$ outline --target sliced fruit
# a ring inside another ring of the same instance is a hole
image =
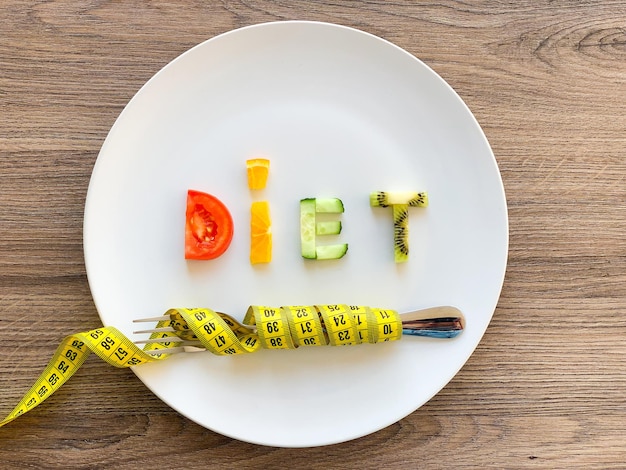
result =
[[[385,192],[380,191],[370,193],[370,205],[373,207],[386,207],[397,204],[405,204],[411,207],[426,207],[428,204],[428,197],[426,192],[404,191]]]
[[[396,263],[407,262],[409,254],[409,215],[408,211],[409,207],[426,207],[428,204],[428,197],[426,192],[404,191],[386,192],[379,191],[370,193],[370,205],[373,207],[387,207],[391,206],[393,211],[394,240],[394,259]]]
[[[270,163],[268,159],[260,158],[255,158],[246,160],[248,185],[250,189],[256,190],[265,188],[267,182],[269,171],[269,165]]]
[[[405,262],[408,260],[409,250],[408,233],[409,235],[408,214],[408,204],[393,204],[394,239],[394,259],[396,263]]]
[[[193,190],[188,190],[186,212],[185,237],[185,259],[206,260],[216,258],[225,252],[232,241],[234,225],[232,218],[227,208],[219,199],[209,194]]]
[[[271,222],[269,208],[269,203],[266,201],[257,201],[252,203],[251,208],[251,232],[250,261],[252,264],[265,263],[271,262],[272,254],[272,243]]]
[[[314,197],[300,200],[300,214],[301,248],[301,254],[303,258],[310,259],[315,259],[316,257],[315,241],[316,223],[315,208],[316,206]]]

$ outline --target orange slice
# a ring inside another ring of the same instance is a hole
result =
[[[248,183],[249,189],[261,189],[265,188],[267,181],[269,170],[269,160],[262,158],[256,158],[254,159],[248,159],[246,162]]]
[[[268,263],[271,261],[272,251],[272,244],[271,221],[269,211],[269,203],[266,201],[258,201],[251,204],[251,233],[250,260],[251,264]]]

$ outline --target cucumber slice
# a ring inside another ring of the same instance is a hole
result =
[[[320,221],[316,223],[316,235],[336,235],[341,233],[342,227],[341,221]]]
[[[335,245],[328,245],[320,246],[316,247],[316,257],[321,260],[338,259],[344,256],[347,252],[348,248],[348,244],[337,244]]]
[[[342,201],[336,198],[307,198],[300,201],[301,254],[303,258],[310,259],[337,259],[343,257],[346,253],[348,248],[348,244],[343,244],[316,246],[316,235],[336,235],[341,232],[342,226],[341,221],[316,221],[316,213],[341,213],[345,210]]]
[[[337,198],[315,198],[315,209],[317,213],[344,213],[344,206],[341,200]]]
[[[313,259],[317,258],[316,251],[315,235],[316,231],[316,219],[315,215],[316,209],[316,202],[314,198],[308,198],[300,200],[300,217],[301,253],[302,257],[308,259]]]

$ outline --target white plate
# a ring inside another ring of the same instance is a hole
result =
[[[85,260],[91,291],[104,325],[114,325],[133,338],[133,319],[157,315],[174,306],[206,306],[242,318],[248,304],[274,305],[328,303],[362,304],[404,310],[439,305],[456,305],[467,317],[467,330],[455,341],[408,337],[399,342],[341,348],[303,348],[292,351],[263,351],[247,356],[219,357],[206,353],[179,355],[163,362],[134,368],[138,377],[167,404],[204,427],[244,441],[284,447],[314,446],[346,441],[382,429],[415,411],[449,382],[476,348],[494,312],[504,277],[508,245],[506,201],[497,164],[479,125],[457,94],[427,66],[403,50],[373,35],[337,25],[311,22],[284,22],[255,25],[220,35],[187,51],[154,76],[133,98],[113,126],[97,159],[87,195],[84,225]],[[214,193],[229,207],[235,222],[235,234],[228,252],[214,261],[185,261],[183,253],[185,197],[188,188]],[[344,200],[343,231],[337,239],[350,245],[346,258],[334,261],[304,261],[299,254],[299,199],[334,195]],[[370,208],[368,197],[371,190],[428,190],[430,207],[410,210],[410,260],[400,266],[393,262],[391,209]],[[274,235],[274,258],[270,265],[253,266],[248,262],[249,208],[252,200],[270,200]],[[271,170],[267,189],[257,193],[246,188],[245,159],[262,155],[271,158]]]

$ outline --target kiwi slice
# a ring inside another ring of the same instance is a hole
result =
[[[394,259],[396,263],[406,262],[408,260],[409,252],[409,245],[408,238],[409,228],[408,221],[409,217],[408,210],[408,204],[395,204],[392,206],[393,210],[394,236]]]
[[[388,192],[378,191],[370,193],[370,205],[373,207],[386,207],[398,204],[405,204],[411,207],[426,207],[428,204],[428,197],[426,192],[404,191]]]
[[[408,211],[409,207],[426,207],[428,204],[428,197],[426,192],[405,191],[401,192],[388,192],[378,191],[370,193],[370,205],[373,207],[387,207],[391,206],[393,211],[394,238],[394,259],[396,263],[407,262],[409,254],[409,213]]]

